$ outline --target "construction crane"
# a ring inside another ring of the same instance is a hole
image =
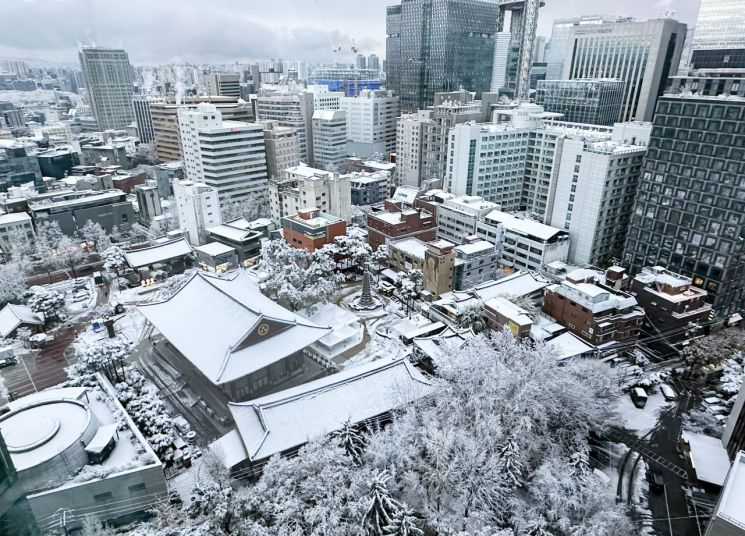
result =
[[[336,65],[336,54],[342,50],[341,44],[338,40],[335,44],[334,42],[331,33],[328,28],[325,17],[318,1],[319,0],[315,0],[316,6],[323,23],[331,48],[333,64]]]
[[[522,40],[519,59],[515,97],[518,102],[528,102],[530,94],[530,77],[532,66],[536,35],[539,9],[541,4],[541,0],[525,0],[524,3]]]

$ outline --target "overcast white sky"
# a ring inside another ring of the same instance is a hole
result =
[[[353,38],[361,52],[385,56],[385,6],[397,3],[389,0],[0,0],[0,57],[76,64],[78,43],[121,47],[127,50],[133,64],[176,62],[226,62],[268,58],[298,59],[331,63],[330,37],[344,46],[344,54],[338,57],[338,61],[351,61],[350,46]],[[695,22],[700,0],[546,0],[539,19],[539,34],[549,36],[553,18],[597,13],[630,15],[640,19],[659,17],[667,9],[675,9],[678,20],[690,24]]]

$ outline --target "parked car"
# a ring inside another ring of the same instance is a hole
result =
[[[677,395],[671,386],[664,383],[660,385],[660,390],[662,394],[666,401],[672,401],[676,399]]]
[[[169,504],[174,505],[181,505],[183,502],[182,498],[176,490],[172,490],[169,494]]]
[[[630,393],[631,398],[634,404],[638,408],[644,408],[646,404],[647,400],[647,394],[645,390],[641,387],[637,387],[632,389]]]
[[[14,357],[7,357],[3,359],[0,359],[0,368],[4,368],[16,365],[18,360]]]

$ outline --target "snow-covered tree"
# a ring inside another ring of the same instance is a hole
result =
[[[533,478],[537,468],[557,455],[568,456],[583,444],[591,431],[601,432],[618,420],[612,409],[619,392],[606,368],[594,361],[579,361],[560,365],[547,345],[522,343],[509,333],[497,332],[489,339],[479,337],[469,340],[464,347],[442,347],[442,355],[435,360],[437,388],[425,404],[416,404],[385,429],[369,438],[363,457],[363,465],[390,469],[397,479],[393,489],[406,494],[407,502],[426,519],[427,524],[444,533],[475,532],[486,527],[499,528],[514,527],[518,520],[513,513],[529,504],[522,489]]]
[[[480,300],[476,300],[466,304],[466,305],[459,310],[458,319],[458,326],[463,329],[470,329],[475,333],[480,333],[487,328],[487,320],[484,309],[484,303]]]
[[[103,261],[103,266],[105,270],[115,272],[118,277],[120,272],[120,271],[126,264],[126,257],[122,248],[118,246],[113,245],[102,252],[101,257]]]
[[[79,229],[77,234],[80,239],[85,242],[88,247],[91,247],[100,253],[106,250],[111,244],[109,236],[100,224],[91,220],[87,220],[83,227]]]
[[[338,281],[335,271],[335,265],[328,255],[320,251],[310,253],[306,250],[291,247],[284,240],[278,239],[265,244],[261,253],[261,268],[265,275],[260,287],[263,293],[293,310],[309,307],[319,302],[327,302],[332,299],[338,287]]]
[[[68,237],[67,236],[63,236],[59,243],[56,258],[58,266],[68,269],[72,272],[73,278],[77,277],[76,269],[87,257],[80,245]]]
[[[78,362],[73,365],[73,372],[80,375],[92,372],[102,372],[113,382],[121,382],[124,377],[124,363],[130,352],[132,347],[131,343],[116,339],[107,338],[99,340],[84,348],[78,352]]]
[[[22,346],[27,348],[29,345],[30,337],[33,335],[30,329],[24,326],[22,326],[18,328],[17,327],[15,335],[15,340],[19,342]]]
[[[223,221],[228,221],[240,218],[244,218],[249,221],[269,216],[269,200],[267,195],[263,193],[254,193],[244,200],[234,201],[222,207],[221,212]]]
[[[697,339],[685,349],[682,355],[689,366],[692,374],[696,375],[701,374],[706,367],[713,365],[718,365],[738,351],[745,351],[745,331],[737,328],[727,328],[713,334]]]
[[[42,314],[47,321],[57,319],[60,311],[64,308],[65,304],[64,296],[60,292],[41,286],[35,286],[31,288],[32,293],[28,300],[28,305],[34,312]]]
[[[413,511],[408,509],[400,508],[393,516],[392,520],[384,529],[383,533],[387,536],[423,536],[424,532],[420,528],[420,522],[414,515]]]
[[[56,221],[44,221],[38,225],[35,237],[34,248],[34,254],[40,267],[48,274],[51,283],[52,279],[51,274],[58,266],[58,262],[56,258],[59,251],[59,247],[65,235],[62,232],[59,225]]]
[[[86,515],[83,521],[81,536],[115,536],[115,531],[103,523],[96,516],[90,515]]]
[[[414,268],[404,272],[399,272],[396,282],[396,287],[398,288],[398,292],[407,309],[407,314],[413,303],[419,296],[423,280],[423,274],[421,270]]]
[[[351,266],[361,269],[370,259],[372,254],[372,250],[364,236],[351,232],[353,228],[350,228],[348,234],[335,237],[335,244],[338,248],[333,252],[344,260],[347,268]]]
[[[371,254],[371,261],[375,263],[378,267],[382,267],[387,266],[389,257],[389,249],[386,244],[382,244]]]
[[[392,523],[394,518],[401,507],[400,503],[392,497],[388,484],[392,477],[386,470],[374,472],[369,483],[369,489],[368,506],[363,519],[363,525],[369,534],[376,536],[382,536],[384,533],[384,529]]]
[[[20,265],[15,262],[11,262],[0,266],[0,308],[4,307],[7,303],[22,303],[26,290],[25,277]]]
[[[5,252],[7,259],[19,265],[25,274],[30,270],[30,262],[29,257],[33,254],[34,250],[33,242],[29,240],[26,231],[19,227],[13,227],[8,231],[7,240],[9,246]]]
[[[337,441],[338,443],[355,462],[359,462],[365,445],[364,439],[362,435],[350,421],[346,421],[340,430],[336,431],[332,435]]]
[[[529,314],[534,315],[541,311],[540,309],[529,296],[517,296],[507,295],[502,296],[515,305],[525,310]]]
[[[351,211],[351,215],[350,219],[352,224],[358,225],[362,227],[366,226],[367,222],[367,216],[372,210],[369,205],[353,205]]]

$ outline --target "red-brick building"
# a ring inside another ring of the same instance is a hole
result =
[[[379,245],[386,244],[392,240],[414,237],[426,242],[436,240],[437,228],[437,221],[433,214],[424,210],[410,208],[399,202],[388,200],[384,202],[385,211],[368,214],[367,219],[368,242],[374,251]]]
[[[283,236],[288,244],[299,249],[305,249],[312,252],[328,244],[333,244],[336,236],[346,235],[347,225],[345,221],[330,214],[319,211],[316,207],[299,211],[296,215],[281,218]]]
[[[594,345],[601,345],[613,341],[620,342],[638,339],[645,313],[633,296],[608,286],[596,283],[591,278],[579,280],[568,277],[565,281],[545,288],[543,311],[577,335]]]

